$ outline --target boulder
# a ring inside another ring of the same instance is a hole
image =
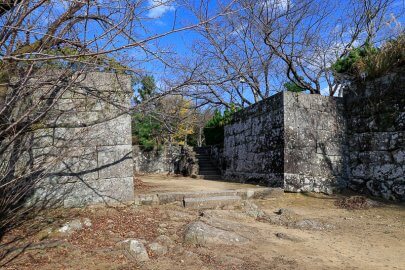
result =
[[[125,250],[129,255],[137,261],[142,262],[148,261],[149,257],[146,249],[144,245],[140,240],[136,239],[127,239],[119,243],[121,247],[121,248]]]

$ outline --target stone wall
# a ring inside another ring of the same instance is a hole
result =
[[[144,150],[140,145],[133,145],[133,151],[134,173],[171,173],[180,174],[184,176],[192,176],[198,174],[198,166],[194,151],[191,147],[175,145],[165,145],[158,149],[148,150]]]
[[[65,92],[43,122],[44,128],[38,127],[34,134],[34,142],[32,151],[35,162],[42,162],[48,166],[43,181],[38,183],[33,200],[54,199],[68,207],[104,202],[123,202],[132,200],[134,195],[133,184],[133,172],[131,134],[131,118],[128,112],[132,92],[130,77],[108,73],[95,72],[82,75],[75,81],[74,85]]]
[[[344,97],[347,111],[348,139],[350,145],[349,166],[349,185],[352,189],[388,199],[405,200],[405,81],[405,74],[403,69],[395,73],[375,80],[354,85],[345,91]]]
[[[232,124],[225,126],[223,158],[225,164],[224,179],[247,183],[254,182],[276,187],[283,187],[283,181],[284,131],[284,117],[283,102],[284,94],[280,93],[261,101],[241,111],[235,113]]]
[[[224,156],[226,167],[224,174],[225,179],[242,182],[258,182],[269,186],[282,187],[288,191],[313,191],[331,193],[334,189],[344,187],[344,155],[345,121],[343,115],[343,104],[341,99],[300,93],[282,92],[255,104],[235,114],[232,124],[225,127]]]
[[[140,145],[134,145],[133,148],[134,172],[139,173],[155,173],[174,172],[175,167],[175,163],[179,158],[181,150],[181,147],[177,146],[163,146],[161,149],[145,150]]]
[[[347,149],[345,141],[345,128],[344,107],[343,100],[339,98],[317,95],[299,94],[288,92],[283,94],[284,120],[284,189],[291,192],[310,191],[331,193],[336,189],[345,188],[347,175],[345,164],[346,164]]]

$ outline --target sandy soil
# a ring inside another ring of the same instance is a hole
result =
[[[90,218],[93,226],[76,232],[70,235],[61,235],[57,233],[38,233],[28,239],[35,245],[21,254],[8,264],[5,269],[174,269],[208,270],[227,269],[397,269],[405,269],[405,204],[385,204],[365,210],[347,210],[338,208],[334,203],[337,197],[314,194],[287,194],[282,198],[253,201],[266,213],[272,214],[280,208],[286,208],[305,218],[317,219],[334,227],[322,230],[306,230],[277,225],[248,216],[241,205],[231,209],[221,209],[201,211],[186,209],[176,205],[111,208],[99,207],[91,207],[84,209],[58,210],[48,213],[47,221],[57,220],[59,224],[49,222],[48,228],[57,228],[66,221],[80,217]],[[183,242],[184,228],[194,220],[211,221],[227,224],[226,229],[237,233],[249,239],[248,244],[234,245],[214,245],[200,246],[188,245]],[[159,235],[169,236],[174,242],[166,255],[158,256],[149,250],[150,261],[143,263],[136,262],[117,246],[118,242],[128,238],[144,239],[146,244],[152,242]],[[13,234],[22,234],[25,230],[19,230]]]
[[[142,188],[140,189],[135,188],[135,193],[143,193],[141,194],[150,193],[175,192],[193,192],[204,191],[227,190],[231,190],[249,188],[256,188],[260,186],[248,184],[242,184],[236,183],[211,180],[196,179],[188,177],[178,177],[171,175],[154,174],[156,175],[152,175],[136,176],[141,179],[143,183]]]

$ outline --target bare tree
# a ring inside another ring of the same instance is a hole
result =
[[[181,75],[189,74],[194,87],[187,86],[187,94],[200,100],[202,104],[207,103],[229,107],[232,102],[243,107],[267,97],[275,92],[283,90],[285,82],[290,82],[302,89],[314,94],[322,94],[336,95],[342,85],[330,67],[336,60],[345,55],[354,47],[361,46],[367,42],[377,44],[391,37],[390,29],[387,25],[389,13],[396,15],[392,0],[332,1],[324,1],[304,0],[300,1],[278,0],[255,1],[251,0],[242,0],[234,2],[228,14],[195,29],[200,37],[192,48],[194,54],[178,68]],[[205,16],[198,16],[201,21],[205,20]]]
[[[265,34],[265,42],[278,57],[284,62],[288,79],[313,94],[320,94],[322,90],[333,96],[340,88],[340,83],[336,79],[331,68],[332,64],[355,46],[360,46],[367,42],[372,43],[375,36],[380,29],[383,22],[387,15],[386,11],[393,1],[387,0],[349,1],[345,3],[339,3],[332,1],[301,1],[297,3],[289,3],[280,13],[275,13],[267,7],[259,14],[255,16],[255,20],[260,24]]]
[[[46,202],[29,207],[25,203],[33,194],[35,187],[40,181],[48,176],[49,169],[75,153],[64,152],[36,154],[33,159],[32,148],[37,142],[35,136],[52,127],[83,125],[79,123],[69,124],[57,121],[60,108],[55,107],[63,95],[79,86],[85,75],[93,71],[106,71],[118,74],[136,74],[141,71],[143,62],[156,60],[165,63],[153,43],[164,36],[191,29],[202,23],[182,25],[178,27],[175,23],[170,31],[156,33],[147,28],[147,23],[155,18],[151,12],[157,7],[171,5],[172,1],[157,1],[151,6],[150,1],[142,0],[83,1],[13,0],[0,2],[0,100],[0,240],[10,230],[37,214],[39,210],[49,206]],[[94,89],[88,89],[93,98],[101,100],[120,110],[121,114],[126,113],[132,108],[121,107],[110,97]],[[167,92],[187,84],[187,79],[171,88]],[[69,110],[74,111],[84,104],[74,104]],[[91,125],[108,120],[109,117],[86,124]],[[222,14],[215,14],[207,20],[212,19]],[[70,145],[67,138],[65,144]]]

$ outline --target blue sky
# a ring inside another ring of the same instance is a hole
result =
[[[159,1],[160,0],[148,0],[149,6],[158,5],[160,6],[151,9],[146,15],[152,19],[147,25],[151,33],[163,33],[172,29],[174,20],[176,21],[175,28],[195,23],[196,21],[191,13],[181,6],[175,3],[168,5],[159,5]],[[173,34],[158,40],[157,43],[160,48],[173,51],[180,56],[190,56],[191,54],[190,49],[194,41],[200,37],[193,31],[186,31],[179,33]],[[166,73],[163,65],[157,61],[153,61],[143,65],[142,67],[150,74],[154,75],[158,83],[162,77],[170,76],[170,74]],[[403,14],[405,2],[404,0],[395,0],[392,7],[397,14],[402,14],[398,18],[402,25],[404,24],[404,14]],[[210,9],[214,12],[216,8],[216,1],[211,1]],[[349,0],[344,0],[336,2],[339,3],[347,4]],[[279,0],[282,1],[289,1],[287,0]]]

